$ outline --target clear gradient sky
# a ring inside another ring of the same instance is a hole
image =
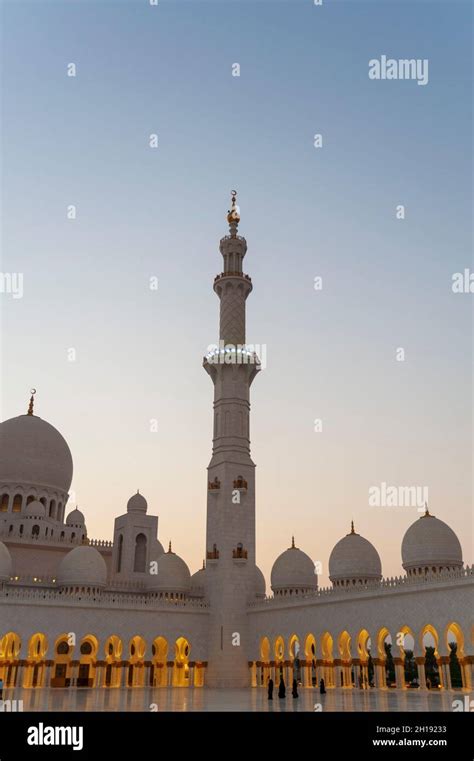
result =
[[[207,467],[211,453],[213,387],[201,364],[207,346],[218,338],[218,300],[212,290],[213,276],[222,270],[218,242],[225,233],[230,188],[238,189],[242,219],[239,231],[249,242],[245,265],[255,287],[247,302],[248,342],[267,345],[267,366],[252,385],[251,452],[257,467],[257,556],[268,583],[271,563],[292,540],[323,566],[322,583],[326,584],[329,551],[355,520],[356,530],[376,544],[386,576],[401,573],[400,545],[405,530],[418,516],[416,508],[369,507],[368,488],[381,483],[428,486],[431,513],[448,522],[461,538],[465,559],[472,563],[473,433],[472,294],[452,294],[451,274],[472,267],[472,7],[471,2],[327,1],[319,8],[310,1],[160,0],[156,8],[147,1],[15,1],[2,4],[3,143],[2,271],[24,273],[24,298],[2,294],[2,419],[26,412],[30,386],[37,387],[36,412],[63,432],[73,453],[75,500],[86,515],[90,537],[112,539],[113,521],[138,487],[159,519],[159,534],[196,571],[204,555]],[[368,61],[381,56],[429,59],[429,83],[369,80]],[[405,221],[394,217],[397,204],[406,205]],[[65,218],[68,204],[78,207],[75,221]],[[78,76],[66,77],[66,66],[75,62]],[[158,133],[158,149],[149,148],[149,134]],[[323,148],[313,147],[314,133],[323,134]],[[314,277],[323,276],[323,291],[314,291]],[[405,362],[396,362],[396,347],[405,348]],[[158,291],[148,288],[151,276],[159,277]],[[232,77],[232,63],[241,64],[240,77]],[[314,419],[322,418],[323,432],[314,432]],[[76,362],[68,361],[68,348],[77,350]],[[157,418],[158,432],[150,433],[150,419]]]

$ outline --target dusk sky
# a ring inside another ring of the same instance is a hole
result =
[[[248,239],[245,267],[255,286],[247,302],[247,342],[265,346],[267,364],[251,388],[251,438],[257,488],[257,560],[268,581],[273,560],[294,541],[322,566],[321,583],[326,586],[329,551],[354,526],[378,548],[384,575],[402,574],[400,548],[404,532],[420,515],[416,507],[370,506],[369,488],[383,484],[427,488],[430,511],[451,526],[460,538],[466,562],[472,563],[473,439],[473,293],[452,293],[452,275],[472,267],[472,6],[470,2],[365,2],[252,0],[180,1],[34,2],[3,2],[2,272],[24,274],[24,297],[2,293],[2,420],[27,412],[30,387],[37,388],[35,412],[59,429],[68,442],[74,459],[73,500],[85,514],[90,537],[112,539],[114,517],[124,512],[128,498],[139,488],[159,520],[159,539],[184,558],[194,573],[204,558],[208,462],[211,456],[213,386],[201,363],[207,347],[218,339],[219,302],[211,287],[222,266],[218,240],[226,233],[231,188],[237,188],[241,214],[239,233]],[[429,82],[423,86],[412,80],[370,80],[369,60],[387,58],[429,60]],[[396,219],[397,205],[405,205],[405,219]],[[158,134],[158,148],[149,147],[150,134]],[[76,206],[76,220],[66,217],[69,205]],[[314,147],[314,134],[322,134],[322,148]],[[314,290],[314,277],[322,277],[322,290]],[[159,278],[157,291],[149,289],[151,277]],[[77,76],[66,75],[72,62]]]

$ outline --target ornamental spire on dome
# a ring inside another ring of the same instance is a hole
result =
[[[30,397],[28,409],[27,414],[31,416],[33,416],[34,412],[33,413],[34,405],[34,396],[36,393],[36,389],[32,388],[30,392],[31,393],[31,397]]]
[[[237,190],[231,190],[231,208],[227,214],[227,220],[229,224],[229,230],[232,237],[237,237],[237,232],[238,226],[240,219],[240,210],[236,203]]]
[[[168,553],[172,553],[172,546],[171,539],[169,542],[169,546]]]
[[[296,548],[295,545],[295,541],[294,536],[292,536],[292,540],[291,549],[295,549]]]
[[[423,516],[421,517],[432,517],[429,511],[428,506],[428,504],[425,500],[425,512]]]
[[[354,534],[355,534],[354,523],[353,519],[352,521],[351,519],[351,532],[349,533]]]

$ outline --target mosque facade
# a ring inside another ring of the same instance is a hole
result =
[[[231,688],[264,687],[270,677],[312,688],[323,678],[327,689],[406,689],[413,680],[422,691],[428,687],[470,689],[474,688],[474,637],[471,613],[474,587],[474,566],[464,565],[460,542],[451,527],[428,511],[407,528],[401,547],[403,575],[384,579],[379,554],[373,545],[353,528],[336,544],[329,556],[330,587],[320,589],[313,560],[292,542],[276,559],[271,572],[271,595],[267,596],[265,580],[256,563],[255,518],[255,467],[250,454],[250,387],[260,369],[259,358],[246,345],[245,302],[252,289],[251,278],[242,270],[248,244],[238,233],[239,213],[234,193],[228,214],[229,232],[219,243],[224,266],[213,282],[220,304],[220,343],[202,361],[214,387],[214,423],[212,455],[208,468],[205,564],[192,575],[185,561],[158,540],[158,517],[149,513],[146,498],[138,492],[129,498],[125,512],[116,518],[112,542],[95,540],[88,536],[85,517],[79,509],[66,510],[73,471],[72,453],[60,432],[36,414],[33,394],[27,412],[0,424],[0,675],[6,687],[103,689],[145,687]]]

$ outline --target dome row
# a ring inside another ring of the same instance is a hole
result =
[[[452,570],[462,567],[463,562],[461,545],[455,533],[448,525],[431,514],[426,510],[425,514],[412,524],[405,533],[402,543],[402,565],[408,575],[444,569]],[[352,524],[351,532],[336,543],[329,557],[329,577],[334,586],[343,586],[356,583],[370,583],[382,579],[382,569],[380,557],[374,546],[366,539],[355,532]],[[317,588],[317,577],[314,564],[309,556],[296,547],[293,539],[292,546],[276,559],[271,572],[271,584],[274,595],[284,594],[289,591],[295,594],[309,592]]]

